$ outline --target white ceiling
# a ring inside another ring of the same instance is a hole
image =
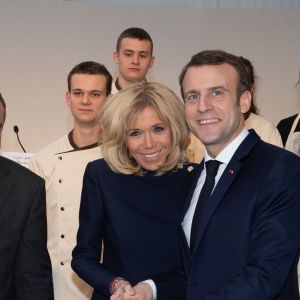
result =
[[[133,5],[131,4],[140,5],[152,5],[175,6],[192,6],[206,8],[232,8],[255,9],[260,9],[291,10],[300,9],[300,0],[59,0],[62,1],[69,1],[85,3],[93,3],[117,5]]]

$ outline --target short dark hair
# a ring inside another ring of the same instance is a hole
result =
[[[205,50],[193,55],[189,62],[185,66],[181,72],[179,77],[179,81],[182,98],[184,99],[184,95],[183,88],[182,84],[187,71],[190,67],[194,67],[208,65],[214,65],[229,64],[237,71],[238,75],[237,96],[238,100],[242,94],[246,91],[251,91],[251,82],[250,77],[243,62],[241,58],[235,55],[226,52],[222,50]]]
[[[4,109],[4,121],[6,117],[6,104],[4,99],[1,94],[0,92],[0,102],[2,105]]]
[[[68,89],[69,93],[71,90],[71,80],[73,75],[76,74],[101,75],[105,76],[106,80],[106,96],[110,95],[111,91],[112,83],[112,77],[110,73],[104,65],[96,62],[90,61],[87,61],[80,63],[73,68],[68,75],[67,79]]]
[[[252,98],[250,107],[248,111],[244,114],[246,119],[249,117],[250,113],[253,113],[257,115],[259,114],[259,110],[256,104],[255,97],[256,85],[255,87],[256,78],[257,78],[254,71],[254,67],[251,61],[248,59],[242,56],[240,56],[240,58],[242,61],[248,73],[251,83],[252,87],[251,88],[251,94]]]
[[[144,29],[136,27],[132,27],[123,31],[120,35],[117,40],[116,49],[117,52],[119,52],[121,47],[121,43],[124,38],[128,38],[137,39],[143,41],[143,40],[148,41],[150,42],[151,46],[151,55],[153,52],[153,42],[151,37],[148,32],[147,33]]]

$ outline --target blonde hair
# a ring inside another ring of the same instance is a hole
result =
[[[117,93],[109,98],[104,105],[100,119],[100,123],[102,131],[101,140],[103,157],[113,171],[126,174],[142,174],[142,168],[133,158],[130,154],[127,147],[128,128],[133,118],[147,107],[151,107],[155,109],[159,117],[171,131],[172,141],[170,152],[165,162],[157,172],[159,175],[171,170],[178,168],[178,165],[187,161],[186,150],[189,143],[189,131],[185,118],[183,102],[178,98],[174,92],[162,84],[151,82],[145,82],[141,83],[135,83]]]

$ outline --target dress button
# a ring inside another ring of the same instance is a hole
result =
[[[64,181],[61,179],[59,179],[58,182],[61,183]]]
[[[63,207],[61,207],[60,210],[63,211],[66,209]]]
[[[58,159],[61,160],[62,160],[62,156],[59,156]]]
[[[64,263],[62,260],[60,263],[63,267]]]
[[[61,238],[64,238],[66,236],[63,234],[62,233]]]

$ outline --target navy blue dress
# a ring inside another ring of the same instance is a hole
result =
[[[166,275],[168,271],[175,270],[182,271],[182,264],[180,254],[179,240],[180,226],[182,218],[184,201],[187,197],[191,183],[194,178],[193,164],[185,165],[177,171],[167,173],[161,176],[156,176],[154,172],[147,172],[141,176],[120,174],[112,171],[102,158],[88,164],[84,177],[80,211],[80,224],[77,239],[77,245],[73,252],[72,267],[80,277],[90,284],[94,289],[93,299],[109,299],[109,289],[112,279],[120,276],[127,280],[133,285],[141,281],[155,277],[160,278],[158,274],[164,274],[159,281],[163,285],[171,280]],[[182,288],[182,293],[176,293],[176,295],[158,294],[158,299],[184,299],[184,280],[177,280],[177,285]],[[100,263],[101,243],[102,239],[104,247],[103,263]]]

